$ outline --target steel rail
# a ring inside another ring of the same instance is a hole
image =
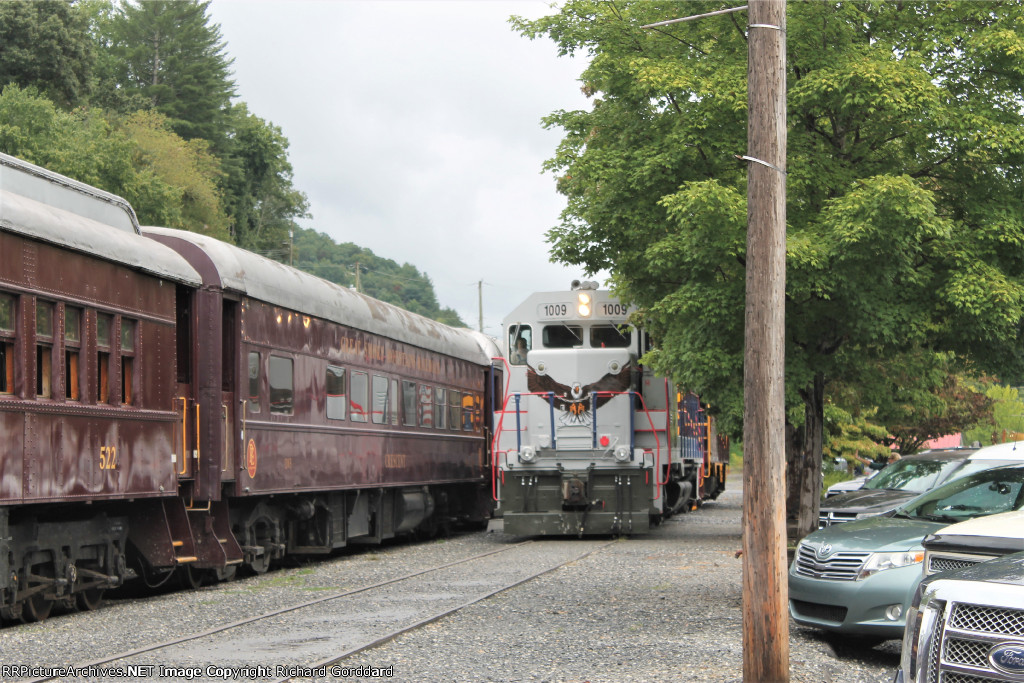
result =
[[[465,608],[488,599],[498,594],[555,571],[571,563],[579,561],[617,542],[613,540],[572,558],[548,568],[474,598],[452,608],[447,609],[422,619],[411,625],[390,632],[371,641],[347,650],[343,653],[301,668],[306,669],[317,669],[333,665],[349,657],[385,644],[400,636],[413,631],[440,620]],[[270,683],[286,683],[303,677],[286,677],[275,679]]]
[[[508,551],[534,542],[532,539],[494,550],[433,567],[409,573],[402,576],[362,587],[335,593],[312,600],[267,612],[192,634],[160,642],[75,665],[79,669],[96,667],[151,652],[171,647],[283,614],[299,610],[334,600],[362,593],[427,574],[470,562]],[[40,683],[57,680],[58,676],[26,679],[20,683]]]

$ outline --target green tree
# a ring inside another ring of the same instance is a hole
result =
[[[439,306],[432,284],[428,276],[408,263],[403,264],[375,255],[372,251],[350,243],[337,243],[328,235],[308,229],[299,229],[294,232],[294,266],[344,286],[355,288],[357,267],[360,273],[360,291],[377,299],[391,303],[424,316],[452,326],[466,327],[454,309]],[[286,261],[288,256],[284,249],[274,249],[265,254]]]
[[[25,90],[9,84],[0,94],[0,151],[15,156],[123,197],[131,203],[141,223],[188,229],[223,238],[227,237],[226,220],[217,191],[218,165],[201,140],[185,141],[171,131],[161,116],[154,112],[139,112],[126,117],[110,115],[97,108],[64,111],[31,89]]]
[[[1019,440],[1024,437],[1024,401],[1022,401],[1017,388],[994,384],[985,389],[985,394],[993,403],[993,418],[991,424],[983,424],[964,432],[964,443],[969,444],[976,441],[984,445],[989,445],[1007,440]]]
[[[152,177],[172,190],[173,199],[160,192],[155,198],[159,202],[172,202],[175,209],[173,215],[167,215],[166,209],[145,197],[139,197],[133,204],[141,221],[198,232],[229,241],[228,222],[218,188],[221,173],[219,160],[211,154],[208,143],[203,139],[184,140],[172,131],[165,117],[153,111],[139,111],[124,118],[120,124],[122,132],[133,144],[133,166],[140,176]]]
[[[788,515],[801,534],[814,528],[820,487],[824,404],[831,383],[858,384],[900,355],[917,350],[948,353],[974,362],[981,371],[1022,376],[1020,322],[1024,313],[1024,223],[1019,209],[1024,165],[1024,60],[1024,10],[1020,3],[845,2],[788,4],[788,98],[786,379],[788,405],[802,407],[804,420],[787,424]],[[557,15],[513,24],[527,37],[550,36],[566,54],[585,52],[591,60],[581,79],[594,100],[590,111],[557,111],[545,120],[566,134],[548,165],[568,201],[561,223],[549,232],[554,258],[589,270],[610,269],[618,294],[643,309],[640,318],[662,343],[650,360],[727,412],[722,422],[738,433],[741,411],[745,233],[746,166],[735,158],[746,150],[746,35],[743,17],[733,14],[650,31],[639,28],[646,23],[719,9],[714,2],[599,2],[568,0]]]
[[[63,108],[72,108],[87,103],[91,89],[93,60],[92,41],[88,33],[88,16],[73,3],[62,0],[10,0],[0,3],[0,87],[13,83],[25,88],[34,87]]]
[[[122,2],[110,13],[101,5],[93,8],[96,29],[102,32],[96,39],[111,53],[102,65],[107,93],[117,91],[104,100],[107,105],[119,104],[133,110],[140,101],[167,117],[172,129],[185,140],[200,138],[210,141],[216,150],[221,150],[226,143],[229,105],[235,89],[230,70],[233,59],[228,58],[218,24],[211,24],[208,14],[209,0],[147,0],[143,2]]]
[[[288,141],[279,128],[250,113],[244,103],[233,106],[229,113],[229,124],[231,135],[222,159],[225,176],[222,184],[227,211],[231,220],[231,231],[236,244],[247,249],[263,252],[278,250],[288,241],[289,231],[298,230],[295,219],[307,216],[308,200],[304,194],[294,188],[292,167],[287,157]]]

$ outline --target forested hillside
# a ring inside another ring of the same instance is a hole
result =
[[[163,225],[207,234],[286,262],[292,254],[289,234],[294,234],[294,265],[341,284],[355,285],[357,263],[360,271],[359,288],[369,294],[450,324],[463,325],[454,311],[439,307],[429,278],[410,264],[397,264],[351,244],[338,245],[325,234],[299,228],[296,219],[309,218],[307,196],[295,186],[288,151],[289,143],[280,128],[254,114],[235,94],[229,49],[208,13],[209,2],[158,0],[135,2],[107,0],[8,0],[0,3],[0,150],[124,197],[132,203],[142,224]]]

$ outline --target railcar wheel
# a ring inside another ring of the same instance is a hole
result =
[[[25,623],[39,622],[44,620],[49,616],[54,604],[52,600],[45,598],[42,593],[36,593],[25,600],[22,604],[21,620]]]
[[[75,594],[75,603],[79,610],[84,611],[90,611],[98,609],[102,605],[105,589],[97,588],[86,589]]]

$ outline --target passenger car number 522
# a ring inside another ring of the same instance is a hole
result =
[[[116,447],[108,446],[100,447],[100,470],[113,470],[117,468],[117,454]]]

